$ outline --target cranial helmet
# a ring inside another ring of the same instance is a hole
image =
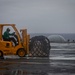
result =
[[[7,27],[7,31],[10,31],[9,27],[8,29]]]

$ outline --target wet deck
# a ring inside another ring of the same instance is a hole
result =
[[[75,43],[71,43],[73,44],[51,44],[53,45],[51,50],[50,52],[50,56],[49,60],[48,58],[42,58],[32,57],[34,58],[28,57],[23,58],[15,57],[16,56],[5,57],[4,61],[3,59],[0,59],[0,75],[75,75]]]
[[[20,58],[16,59],[3,59],[5,60],[1,59],[0,62],[0,75],[64,75],[62,74],[67,75],[75,75],[75,60],[57,60],[45,58],[37,58],[33,57],[35,58],[24,58],[18,59]]]

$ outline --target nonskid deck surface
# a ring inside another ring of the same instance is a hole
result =
[[[5,59],[1,59],[0,62],[0,75],[52,75],[50,74],[55,75],[74,75],[75,73],[75,60],[68,60],[70,59],[66,60],[57,60],[50,58],[52,59],[49,59],[45,57],[46,58],[34,57],[28,57],[30,58],[26,57],[24,58],[11,59],[9,58]]]

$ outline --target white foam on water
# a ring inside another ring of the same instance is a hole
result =
[[[73,50],[75,50],[75,49],[65,49],[64,47],[64,49],[58,48],[60,49],[53,49],[53,48],[50,50],[56,50],[54,51],[61,50],[59,51],[64,50],[66,51],[67,50],[69,51],[70,50],[72,51]]]
[[[59,56],[55,57],[51,57],[48,59],[55,60],[75,60],[75,57],[66,57],[62,56]]]

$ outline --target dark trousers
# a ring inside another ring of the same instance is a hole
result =
[[[16,40],[12,37],[8,38],[10,39],[3,38],[5,42],[6,41],[13,41],[16,46],[17,44]]]

